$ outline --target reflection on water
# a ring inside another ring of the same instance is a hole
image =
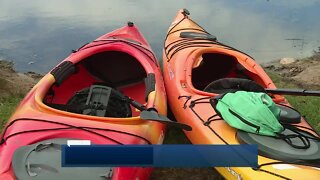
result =
[[[123,0],[119,1],[103,0],[77,0],[65,1],[61,0],[49,1],[35,0],[31,1],[23,0],[11,0],[9,1],[0,1],[0,58],[13,60],[16,64],[16,68],[21,71],[27,71],[46,72],[69,54],[71,49],[75,49],[103,34],[122,26],[128,21],[134,21],[150,43],[159,59],[161,59],[162,45],[167,29],[178,9],[186,7],[191,13],[191,17],[208,31],[217,36],[220,41],[246,52],[251,55],[259,62],[267,61],[282,57],[301,57],[309,55],[320,45],[320,20],[318,22],[320,2],[316,0],[298,0],[282,1],[276,0],[254,1],[248,0],[242,1],[232,0],[226,1],[222,0],[190,1],[155,1],[143,0],[135,1]]]

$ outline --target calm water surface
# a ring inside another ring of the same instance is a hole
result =
[[[283,57],[302,57],[310,55],[320,44],[320,1],[316,0],[262,0],[258,1],[246,0],[200,0],[179,1],[165,0],[138,0],[134,1],[126,0],[57,0],[53,1],[33,0],[1,0],[0,5],[0,59],[7,59],[15,62],[17,71],[33,71],[43,73],[48,71],[69,54],[71,49],[76,49],[85,43],[93,40],[99,36],[122,26],[128,21],[134,21],[151,45],[156,53],[159,60],[162,56],[162,44],[167,30],[178,9],[187,8],[191,13],[191,17],[201,25],[209,32],[217,36],[220,41],[246,52],[251,55],[259,62],[264,62]]]

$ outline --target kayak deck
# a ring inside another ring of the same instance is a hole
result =
[[[223,82],[216,82],[232,78],[244,80],[252,80],[258,89],[264,91],[265,88],[276,89],[275,85],[270,78],[260,66],[248,55],[236,49],[218,42],[216,38],[210,34],[195,22],[190,19],[186,10],[180,10],[170,26],[165,40],[163,54],[163,62],[164,76],[168,100],[171,109],[178,122],[189,124],[194,130],[189,132],[184,131],[188,138],[193,144],[243,144],[244,142],[239,139],[237,130],[228,125],[224,120],[219,117],[210,103],[210,99],[221,94],[234,90],[243,90],[242,87],[231,87]],[[306,178],[313,179],[320,176],[317,163],[313,162],[319,153],[319,142],[312,141],[312,148],[302,154],[307,155],[306,163],[297,163],[296,160],[299,159],[299,150],[294,150],[286,151],[287,146],[282,148],[278,147],[274,149],[282,151],[277,159],[273,154],[259,154],[258,159],[259,169],[233,167],[229,168],[217,167],[217,170],[225,177],[229,179],[268,179],[273,178],[286,179],[295,178],[299,179]],[[275,94],[270,94],[274,102],[281,106],[283,111],[293,114],[298,121],[290,122],[303,128],[309,128],[308,132],[318,137],[317,133],[311,128],[306,119],[302,118],[300,114],[297,115],[290,105],[283,96]],[[281,153],[295,152],[288,163]],[[251,144],[253,139],[258,139],[250,136],[250,140],[245,140]],[[276,144],[263,139],[270,144]],[[263,148],[260,144],[258,148]],[[255,145],[260,142],[254,142]],[[217,88],[218,85],[223,87]],[[288,119],[286,115],[282,114]]]

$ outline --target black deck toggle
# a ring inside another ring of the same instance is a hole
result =
[[[130,21],[128,21],[127,24],[129,27],[133,27],[134,25],[134,23]]]
[[[188,11],[186,8],[184,8],[182,13],[186,16],[186,15],[190,15],[189,9]]]

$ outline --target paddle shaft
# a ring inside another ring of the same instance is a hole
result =
[[[266,89],[264,90],[268,93],[279,94],[289,95],[304,96],[320,96],[320,91],[312,90],[296,89]]]

